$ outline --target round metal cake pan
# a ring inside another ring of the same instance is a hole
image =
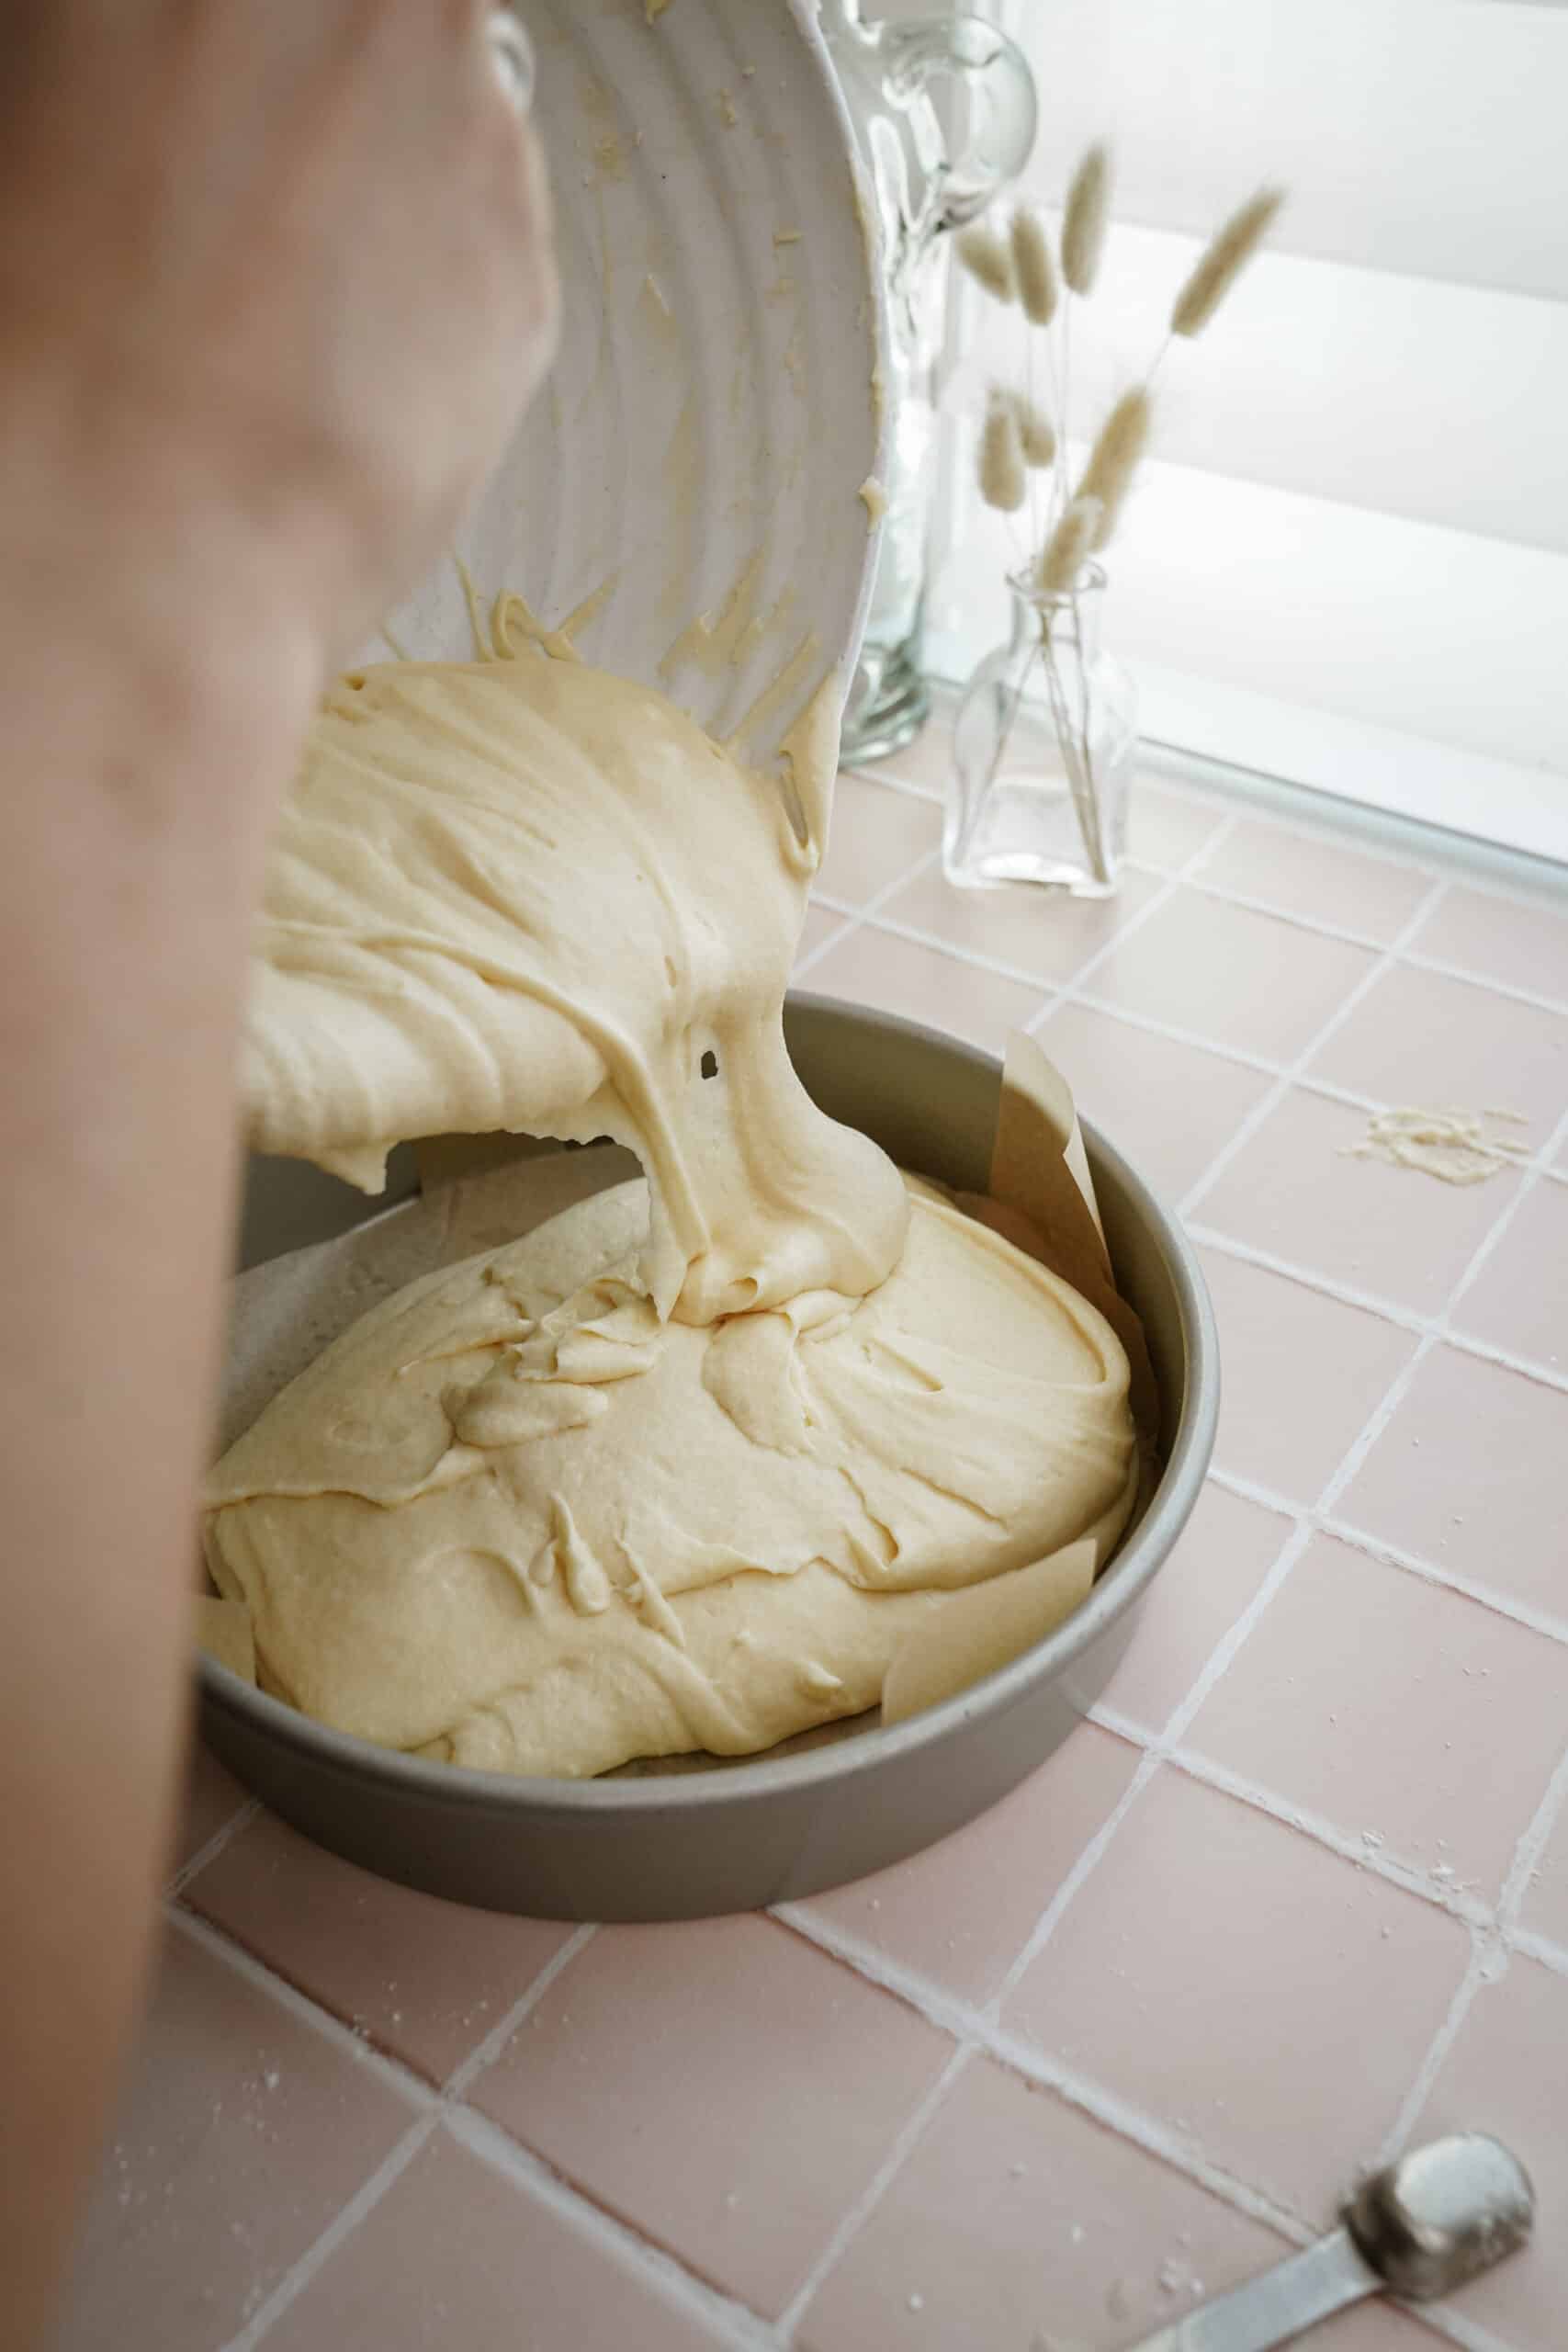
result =
[[[807,1895],[886,1867],[963,1826],[1044,1762],[1093,1705],[1134,1633],[1140,1603],[1190,1514],[1207,1468],[1217,1419],[1219,1375],[1214,1329],[1200,1269],[1177,1223],[1117,1150],[1085,1121],[1084,1135],[1118,1283],[1144,1320],[1162,1402],[1161,1473],[1147,1509],[1084,1605],[1045,1640],[966,1691],[888,1730],[875,1723],[800,1753],[731,1761],[706,1771],[581,1781],[513,1778],[406,1758],[321,1725],[204,1657],[199,1668],[202,1731],[215,1752],[276,1812],[318,1842],[382,1874],[452,1900],[561,1920],[651,1921],[721,1914]],[[887,1015],[801,994],[785,1008],[790,1050],[805,1085],[826,1111],[872,1135],[900,1165],[965,1190],[986,1188],[999,1094],[1000,1063],[956,1040]],[[323,1183],[319,1196],[282,1187],[284,1247],[344,1228],[343,1189]],[[246,1228],[265,1248],[275,1162],[253,1165]]]

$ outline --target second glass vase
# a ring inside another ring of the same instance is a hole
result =
[[[1136,695],[1132,678],[1100,645],[1105,573],[1091,563],[1073,591],[1042,594],[1029,571],[1012,576],[1013,620],[1010,641],[979,664],[964,694],[956,720],[943,843],[943,865],[949,882],[970,888],[1019,881],[1056,888],[1078,897],[1105,898],[1115,894],[1124,853],[1128,791],[1136,736]]]

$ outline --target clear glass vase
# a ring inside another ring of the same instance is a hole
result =
[[[883,462],[885,517],[865,632],[844,718],[844,756],[864,761],[888,755],[918,734],[929,712],[923,636],[950,232],[974,220],[1023,168],[1033,144],[1038,109],[1032,74],[1018,45],[984,18],[950,8],[897,24],[863,12],[863,0],[818,0],[819,20],[855,130],[874,198],[880,234],[888,321],[885,386],[890,422]]]
[[[969,682],[957,714],[943,842],[943,867],[950,883],[969,888],[1023,882],[1060,888],[1077,897],[1103,898],[1115,894],[1124,853],[1128,793],[1136,734],[1136,692],[1130,675],[1100,645],[1106,574],[1090,563],[1074,591],[1043,594],[1027,571],[1012,576],[1013,622],[1010,642],[982,662]]]

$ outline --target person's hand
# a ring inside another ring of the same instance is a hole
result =
[[[0,68],[0,495],[31,565],[79,588],[117,571],[140,605],[180,610],[230,594],[250,620],[311,633],[322,658],[344,651],[437,550],[552,354],[558,300],[537,143],[503,93],[490,53],[481,0],[9,0]]]

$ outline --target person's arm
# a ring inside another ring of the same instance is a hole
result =
[[[234,1073],[249,927],[271,818],[327,668],[439,543],[549,351],[555,295],[535,154],[491,80],[480,7],[453,0],[212,0],[103,5],[39,0],[10,11],[0,110],[0,1713],[8,1822],[0,1847],[0,2342],[30,2346],[43,2327],[144,1975],[186,1705],[194,1494],[209,1430],[236,1156]]]

